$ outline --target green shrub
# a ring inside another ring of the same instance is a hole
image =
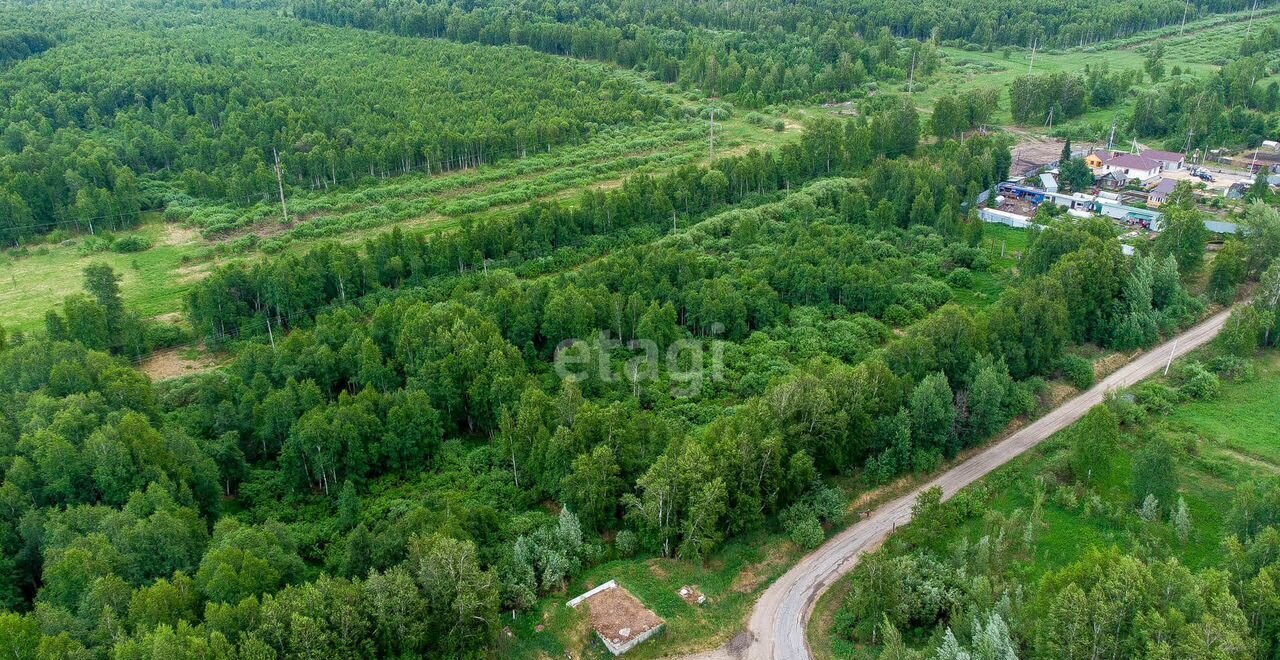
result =
[[[76,249],[78,253],[84,255],[92,254],[105,251],[111,248],[111,240],[102,236],[94,235],[84,237]],[[41,249],[48,249],[43,247]]]
[[[1080,390],[1085,390],[1093,386],[1095,382],[1095,373],[1092,363],[1083,357],[1072,355],[1062,357],[1059,368],[1065,381]]]
[[[1180,368],[1180,377],[1181,383],[1179,390],[1182,394],[1190,398],[1199,400],[1215,398],[1221,390],[1221,384],[1219,378],[1198,361],[1193,361],[1187,363]]]
[[[810,514],[793,521],[788,527],[787,531],[789,538],[799,546],[807,550],[819,547],[825,538],[825,534],[816,516]]]
[[[1223,355],[1211,359],[1207,367],[1220,378],[1230,381],[1245,381],[1250,380],[1256,376],[1256,364],[1251,360],[1237,356],[1229,355]]]
[[[1042,396],[1048,392],[1048,385],[1041,377],[1032,377],[1020,383],[1016,383],[1009,405],[1009,410],[1014,416],[1021,415],[1030,415],[1040,408]]]
[[[942,463],[942,455],[940,451],[936,450],[928,451],[918,449],[913,453],[912,460],[912,467],[915,472],[922,473],[930,473],[937,469]]]
[[[1181,400],[1181,394],[1176,390],[1160,383],[1148,382],[1134,387],[1132,391],[1136,402],[1151,414],[1166,415],[1172,410],[1173,406]]]
[[[252,251],[259,243],[259,237],[255,234],[250,234],[233,241],[231,246],[233,251],[238,253]]]
[[[154,349],[167,348],[188,343],[192,340],[190,333],[180,326],[170,323],[155,322],[147,324],[145,330],[145,342]]]
[[[137,234],[133,234],[116,240],[111,245],[112,250],[118,253],[132,253],[141,252],[151,248],[153,244],[150,238]]]
[[[623,558],[630,558],[635,554],[638,548],[638,539],[636,533],[630,530],[622,530],[615,536],[615,548],[619,556]]]
[[[972,271],[964,267],[957,267],[948,274],[946,278],[947,284],[955,288],[964,289],[972,288],[973,283],[973,278]]]
[[[893,304],[886,309],[883,315],[883,321],[893,327],[902,327],[911,323],[915,319],[907,308],[898,304]]]

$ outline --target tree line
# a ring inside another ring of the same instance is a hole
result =
[[[1068,47],[1101,42],[1205,15],[1244,9],[1238,3],[1221,0],[1204,1],[1190,8],[1171,0],[1154,3],[1120,2],[1091,2],[1080,4],[996,2],[929,2],[913,5],[864,1],[852,3],[823,0],[785,4],[754,1],[727,7],[711,2],[686,3],[677,8],[662,4],[637,7],[620,2],[573,2],[545,8],[516,3],[492,3],[479,7],[461,7],[436,0],[416,0],[387,6],[347,2],[322,4],[308,1],[287,5],[297,14],[315,20],[438,37],[443,36],[494,43],[520,43],[547,52],[614,60],[630,67],[642,61],[649,70],[672,74],[690,35],[720,32],[759,42],[785,41],[787,33],[809,34],[816,44],[818,34],[832,25],[838,33],[871,35],[886,31],[894,36],[922,41],[934,39],[990,49],[999,45]],[[273,6],[251,0],[242,3],[248,6]]]
[[[616,191],[586,191],[573,203],[535,203],[509,219],[463,221],[459,231],[439,235],[395,230],[379,235],[365,247],[363,257],[347,247],[331,246],[266,262],[221,268],[189,295],[190,318],[197,331],[213,340],[241,326],[266,329],[267,320],[285,329],[303,321],[326,304],[354,299],[378,288],[422,285],[438,275],[484,271],[492,260],[530,260],[598,236],[641,226],[664,228],[684,224],[718,206],[796,186],[815,177],[867,168],[877,157],[915,154],[921,130],[915,109],[904,102],[871,121],[821,119],[796,143],[788,144],[775,153],[754,150],[745,155],[719,159],[710,166],[684,166],[666,175],[631,177]],[[935,175],[931,183],[930,218],[948,200],[943,189],[946,180],[972,196],[999,179],[1010,165],[1006,149],[988,149],[992,142],[980,140],[960,154],[959,166],[975,174],[974,184],[951,168],[951,180]],[[915,177],[908,177],[871,193],[876,196],[893,194],[891,224],[909,215]],[[960,199],[952,192],[949,217],[956,222],[961,216]]]
[[[1064,72],[1020,76],[1012,82],[1009,90],[1010,110],[1015,122],[1022,124],[1042,124],[1063,121],[1079,116],[1088,110],[1110,107],[1125,97],[1131,87],[1141,79],[1141,73],[1136,70],[1113,71],[1104,63],[1095,67],[1087,67],[1083,75]]]
[[[1263,54],[1234,59],[1207,77],[1171,76],[1168,80],[1139,93],[1134,103],[1129,122],[1134,132],[1140,137],[1164,140],[1165,144],[1180,151],[1215,148],[1225,145],[1258,146],[1268,133],[1268,115],[1280,107],[1280,85],[1274,81],[1262,85],[1257,82],[1266,78],[1267,64]]]

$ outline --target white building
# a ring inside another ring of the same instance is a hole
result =
[[[1019,229],[1025,229],[1034,226],[1032,220],[1027,216],[999,210],[993,208],[981,207],[979,210],[979,216],[985,222],[995,224],[1000,224]]]
[[[1118,154],[1103,160],[1102,175],[1115,173],[1123,176],[1129,180],[1137,179],[1144,182],[1152,179],[1159,175],[1163,167],[1161,162],[1141,155],[1125,154]]]
[[[1140,156],[1160,163],[1163,171],[1177,171],[1182,169],[1185,165],[1185,154],[1177,152],[1170,152],[1155,150],[1143,150]]]

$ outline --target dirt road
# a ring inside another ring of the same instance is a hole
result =
[[[823,592],[856,566],[862,553],[874,550],[898,527],[910,522],[912,505],[921,491],[938,485],[947,498],[1078,420],[1102,400],[1107,392],[1132,385],[1165,368],[1171,357],[1184,354],[1204,344],[1216,336],[1229,317],[1229,311],[1223,311],[1171,340],[1141,355],[1087,391],[1068,401],[1031,424],[992,445],[911,492],[876,509],[868,517],[835,536],[777,580],[763,594],[751,614],[746,632],[738,637],[730,647],[692,656],[697,659],[796,660],[811,657],[805,633],[814,605]]]

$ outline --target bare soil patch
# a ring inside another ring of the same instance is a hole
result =
[[[291,216],[289,225],[282,223],[280,217],[272,216],[264,219],[253,224],[231,230],[217,235],[210,240],[215,243],[230,243],[247,236],[254,235],[260,240],[279,236],[320,215],[320,212],[296,216]]]
[[[193,283],[201,281],[211,275],[212,271],[212,267],[210,263],[205,262],[184,266],[174,271],[174,275],[177,277],[179,282],[186,283]]]
[[[706,601],[706,596],[698,589],[696,585],[684,585],[677,592],[682,600],[691,605],[703,605]]]
[[[598,593],[586,601],[592,627],[600,635],[616,644],[622,644],[663,624],[663,620],[645,606],[625,588],[619,586]]]
[[[190,358],[184,354],[185,349],[177,348],[159,350],[140,363],[138,368],[145,373],[154,381],[166,380],[204,372],[219,366],[221,362],[217,357],[201,352],[198,357]]]
[[[1011,169],[1011,174],[1023,176],[1036,169],[1058,160],[1061,153],[1063,142],[1032,134],[1024,134],[1019,142],[1013,149],[1013,165]]]
[[[172,246],[183,246],[194,245],[201,241],[201,235],[197,230],[174,223],[170,223],[165,226],[165,230],[161,241],[163,245]]]
[[[1050,383],[1047,394],[1047,404],[1053,407],[1057,407],[1072,397],[1079,393],[1079,390],[1067,384],[1058,382]]]
[[[183,319],[182,312],[170,312],[168,313],[162,314],[152,317],[152,320],[162,323],[170,324],[172,325],[181,323]]]
[[[1262,459],[1230,448],[1219,446],[1216,449],[1234,460],[1260,468],[1265,471],[1275,474],[1280,474],[1280,467],[1273,463]]]
[[[1100,358],[1094,362],[1095,380],[1101,380],[1108,376],[1132,360],[1141,351],[1136,351],[1133,353],[1111,353]]]

